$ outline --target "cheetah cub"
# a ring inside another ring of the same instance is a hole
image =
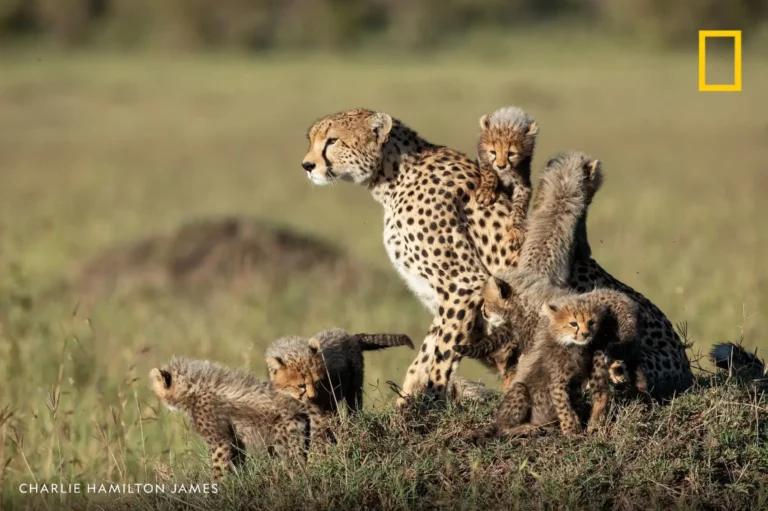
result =
[[[537,311],[526,308],[520,297],[507,282],[492,276],[485,283],[482,292],[481,312],[475,329],[478,340],[473,343],[453,346],[453,350],[466,357],[476,359],[488,368],[497,372],[502,381],[502,390],[507,391],[515,377],[515,370],[519,357],[530,347],[532,336],[524,334],[534,331],[540,318]]]
[[[345,403],[352,412],[356,411],[362,407],[364,370],[363,351],[379,350],[391,347],[407,346],[413,349],[413,343],[408,336],[400,334],[351,334],[342,329],[338,328],[321,332],[310,339],[293,336],[284,337],[275,341],[266,351],[269,378],[276,387],[288,392],[303,402],[312,403],[325,413],[338,413],[338,403]]]
[[[532,348],[520,360],[514,381],[505,395],[497,413],[496,422],[497,430],[503,434],[516,435],[530,432],[545,424],[559,422],[563,434],[572,435],[580,432],[581,424],[573,404],[577,390],[586,384],[592,395],[592,408],[589,424],[589,431],[593,430],[603,417],[608,398],[608,375],[604,351],[607,338],[599,332],[609,312],[608,306],[585,294],[573,296],[547,302],[542,307],[541,314],[546,320],[537,333]]]
[[[464,356],[478,360],[489,368],[497,370],[503,382],[503,390],[507,392],[514,380],[520,358],[533,347],[537,331],[546,327],[547,316],[542,317],[538,311],[533,311],[520,297],[509,284],[492,276],[483,287],[482,324],[477,327],[482,339],[469,345],[456,345],[453,349]],[[598,331],[604,348],[605,362],[611,383],[618,385],[631,384],[645,380],[638,367],[637,339],[639,334],[638,318],[639,308],[636,302],[623,293],[608,288],[600,288],[581,294],[566,290],[550,287],[546,295],[548,300],[572,301],[577,300],[590,303],[594,307],[605,307],[605,315]]]
[[[498,192],[512,200],[512,224],[521,244],[525,233],[524,226],[532,194],[531,175],[531,165],[538,129],[536,122],[524,111],[518,107],[508,106],[480,118],[481,133],[477,145],[477,157],[480,173],[480,183],[475,197],[479,205],[488,206],[495,200]]]
[[[266,453],[286,458],[294,457],[306,460],[311,438],[325,427],[321,414],[286,393],[278,391],[268,382],[259,379],[245,371],[227,368],[209,361],[174,357],[162,368],[153,368],[149,374],[151,388],[162,403],[172,410],[179,409],[187,413],[195,429],[209,445],[214,479],[222,479],[225,469],[241,465],[246,451]]]

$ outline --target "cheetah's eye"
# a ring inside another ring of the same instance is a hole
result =
[[[328,147],[336,143],[338,139],[339,138],[328,138],[326,142],[326,147]]]
[[[593,327],[595,323],[594,320],[589,320],[588,322],[588,326],[591,327]]]
[[[304,383],[300,383],[302,384],[297,385],[297,389],[298,388],[301,390],[306,390],[306,384]]]
[[[494,158],[495,158],[497,153],[493,150],[489,150],[488,152],[491,157]]]
[[[577,327],[578,325],[578,323],[574,321],[572,321],[568,324],[572,327]]]
[[[518,153],[511,151],[509,152],[508,153],[508,159],[510,160],[517,156]]]

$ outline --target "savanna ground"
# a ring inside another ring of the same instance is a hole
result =
[[[174,353],[212,359],[265,374],[263,350],[275,337],[293,333],[306,335],[337,325],[353,331],[404,331],[420,342],[430,318],[389,267],[381,242],[381,209],[364,190],[345,184],[313,189],[299,164],[306,149],[304,132],[316,117],[359,105],[387,111],[431,140],[473,153],[479,115],[511,102],[529,110],[542,126],[534,168],[558,150],[581,149],[603,159],[607,181],[591,209],[589,229],[596,257],[611,272],[655,301],[673,321],[687,321],[694,354],[721,340],[742,338],[746,347],[768,348],[764,311],[768,289],[768,234],[761,220],[768,215],[768,121],[759,113],[768,85],[766,50],[745,50],[743,93],[697,93],[695,53],[667,53],[564,36],[550,40],[523,36],[477,46],[483,58],[458,48],[422,57],[276,55],[255,57],[227,54],[188,56],[18,50],[0,54],[0,410],[0,454],[3,506],[87,505],[76,496],[54,496],[47,502],[18,494],[19,483],[186,481],[204,479],[204,449],[179,415],[160,410],[147,388],[146,373]],[[555,436],[479,448],[463,443],[460,434],[490,420],[493,403],[402,417],[392,414],[387,380],[400,382],[413,353],[400,348],[367,357],[368,412],[340,426],[339,445],[311,460],[307,471],[288,476],[280,465],[254,461],[245,475],[230,479],[215,496],[141,495],[142,504],[169,507],[335,508],[466,508],[553,507],[664,506],[730,508],[766,506],[768,461],[764,413],[768,404],[759,389],[715,380],[664,408],[635,405],[614,412],[618,420],[589,441]],[[477,365],[464,362],[461,373],[496,386],[495,377]],[[212,231],[196,223],[236,217],[246,220]],[[731,63],[715,54],[709,66],[724,75]]]

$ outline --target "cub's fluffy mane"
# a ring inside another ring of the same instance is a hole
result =
[[[490,114],[486,118],[487,129],[503,127],[517,131],[527,132],[534,122],[533,118],[528,115],[523,109],[513,106],[508,106],[499,109]]]

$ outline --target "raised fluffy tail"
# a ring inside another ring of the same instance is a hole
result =
[[[414,350],[414,346],[410,338],[404,334],[392,334],[384,333],[372,334],[360,333],[362,334],[355,334],[362,351],[379,350],[391,347],[407,346]]]
[[[749,379],[757,379],[765,377],[768,368],[766,366],[765,361],[757,356],[757,351],[752,353],[743,348],[741,345],[730,342],[719,343],[714,345],[710,353],[710,357],[713,363],[719,368]]]

